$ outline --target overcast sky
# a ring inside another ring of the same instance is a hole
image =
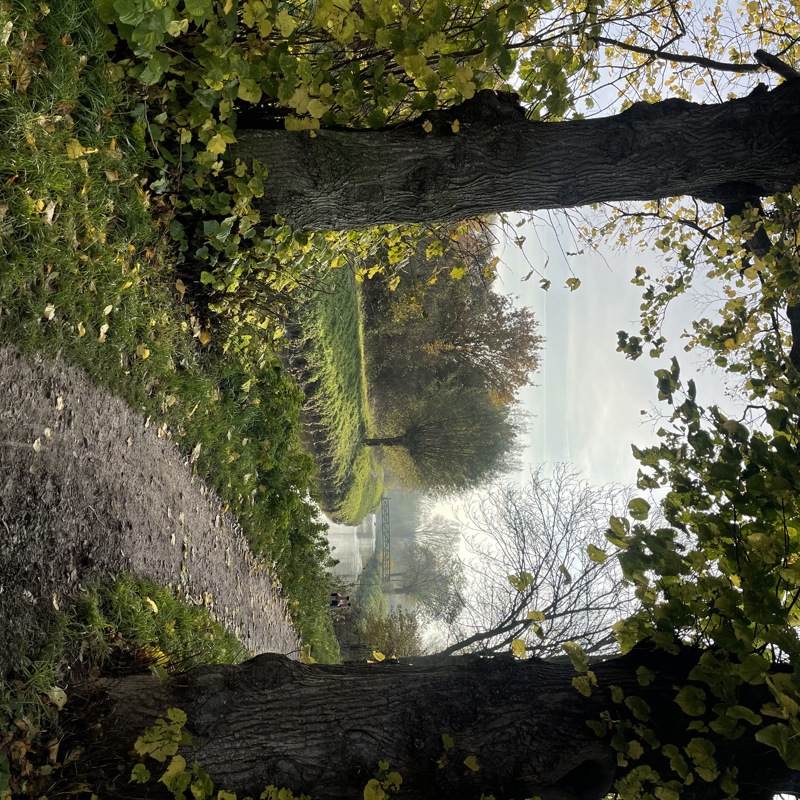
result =
[[[637,465],[631,453],[631,443],[643,446],[656,441],[651,411],[667,407],[658,403],[654,371],[669,364],[671,355],[678,356],[683,378],[695,377],[700,404],[731,405],[724,396],[724,384],[719,372],[706,369],[697,375],[701,355],[685,352],[679,334],[699,311],[696,297],[670,307],[667,335],[669,342],[663,358],[656,360],[644,355],[634,363],[616,351],[618,329],[636,334],[642,289],[629,282],[638,263],[651,268],[653,255],[606,250],[600,255],[565,256],[565,251],[576,248],[572,243],[563,241],[564,235],[543,224],[518,229],[525,237],[524,254],[509,244],[499,252],[503,263],[497,289],[519,297],[519,303],[534,310],[545,340],[541,370],[534,378],[536,385],[522,391],[523,407],[533,416],[523,454],[525,467],[548,462],[570,462],[592,483],[634,483]],[[548,292],[541,289],[536,273],[526,281],[521,280],[531,272],[529,262],[553,282]],[[572,293],[564,283],[572,274],[580,279],[582,285]]]

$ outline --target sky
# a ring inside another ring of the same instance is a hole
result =
[[[522,407],[532,416],[522,452],[522,473],[541,463],[570,462],[592,483],[634,483],[638,466],[631,453],[631,443],[641,447],[656,441],[653,412],[666,411],[667,405],[658,403],[654,370],[669,366],[671,356],[678,356],[683,378],[694,377],[698,388],[698,400],[703,406],[715,402],[728,407],[722,375],[702,365],[700,354],[684,352],[680,334],[699,312],[696,296],[669,308],[666,335],[669,341],[663,356],[657,360],[645,355],[633,362],[616,351],[618,329],[636,334],[642,289],[629,282],[638,263],[651,267],[652,253],[602,251],[598,254],[567,256],[564,251],[577,248],[564,240],[564,234],[547,225],[527,223],[517,232],[526,237],[522,252],[511,244],[499,250],[502,265],[496,290],[518,296],[518,303],[533,309],[545,340],[540,371],[533,377],[534,385],[521,390]],[[548,291],[541,290],[537,273],[524,280],[533,266],[553,283]],[[570,291],[564,282],[573,275],[582,281],[577,291]]]

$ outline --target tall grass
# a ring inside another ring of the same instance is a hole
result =
[[[379,503],[383,487],[383,471],[370,448],[364,447],[363,440],[372,433],[363,346],[363,323],[359,292],[352,271],[336,268],[320,279],[298,315],[301,331],[299,347],[308,363],[306,382],[308,430],[317,451],[320,465],[318,492],[323,510],[333,519],[344,524],[357,524]]]

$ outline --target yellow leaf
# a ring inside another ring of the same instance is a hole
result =
[[[148,605],[154,613],[158,613],[158,606],[148,595],[143,598]]]
[[[384,661],[386,657],[385,654],[379,651],[373,651],[372,656],[373,654],[373,658],[377,661],[380,662]]]
[[[306,117],[304,118],[300,118],[293,116],[287,116],[284,120],[284,126],[287,131],[297,131],[310,130],[315,128],[319,128],[320,124],[318,119]]]
[[[475,755],[470,755],[463,761],[464,765],[468,767],[472,772],[476,772],[480,769],[477,759]]]
[[[65,148],[67,156],[71,159],[78,159],[84,154],[85,150],[78,140],[73,138],[67,143]]]
[[[455,119],[451,124],[451,129],[454,134],[458,133],[460,129],[460,124],[459,120]]]
[[[113,305],[109,304],[104,308],[103,313],[106,317],[110,314],[113,309]]]
[[[150,354],[150,350],[143,344],[139,344],[136,349],[136,355],[143,360],[147,359]]]
[[[385,800],[388,798],[388,794],[383,789],[377,779],[371,778],[367,783],[363,791],[363,796],[364,800]]]
[[[102,324],[99,331],[98,341],[102,342],[106,341],[106,336],[109,329],[109,324]]]
[[[242,78],[238,88],[238,97],[243,100],[254,104],[260,102],[262,95],[262,90],[258,83],[252,79]]]
[[[581,281],[577,278],[573,277],[566,280],[566,286],[572,291],[576,290],[580,287]]]
[[[169,766],[160,779],[160,781],[168,785],[175,776],[186,771],[186,761],[181,755],[174,755],[171,760]]]
[[[462,267],[454,267],[450,272],[450,277],[456,280],[462,279],[466,274],[466,269]]]
[[[206,345],[210,342],[212,338],[211,334],[207,331],[202,331],[199,335],[199,339],[202,345]]]
[[[308,113],[313,117],[317,119],[321,118],[327,110],[327,107],[322,102],[317,99],[311,99],[308,104]]]
[[[225,152],[227,145],[223,136],[219,134],[215,134],[209,141],[206,146],[207,151],[213,153],[211,154],[219,155]]]
[[[77,326],[77,330],[79,337],[83,337],[85,335],[86,331],[85,327],[82,322],[78,322]]]
[[[392,788],[395,790],[399,790],[401,783],[402,785],[403,780],[402,776],[396,771],[392,771],[387,774],[385,781],[387,785],[387,788]]]
[[[55,311],[55,307],[52,305],[47,305],[44,309],[43,313],[43,317],[47,320],[52,320],[54,316]]]
[[[519,639],[514,639],[511,644],[511,651],[514,656],[519,658],[524,659],[526,655],[526,646],[523,640]]]
[[[433,127],[432,122],[429,120],[425,120],[427,121],[424,121],[422,126],[423,128],[426,133],[430,133],[432,131]]]
[[[284,38],[290,36],[298,24],[296,21],[286,9],[283,9],[277,16],[275,22],[279,29],[281,34]]]
[[[591,681],[587,675],[582,675],[572,679],[572,684],[580,694],[586,697],[591,697]]]
[[[167,26],[167,31],[171,36],[176,37],[188,31],[189,19],[183,18],[185,19],[171,21]]]
[[[175,287],[179,294],[183,297],[186,291],[186,287],[184,283],[181,279],[176,279]]]
[[[60,710],[63,708],[67,701],[67,696],[63,689],[53,685],[48,692],[48,696],[51,702]]]

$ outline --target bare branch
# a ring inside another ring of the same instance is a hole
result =
[[[689,64],[703,67],[710,70],[738,73],[749,73],[762,71],[762,64],[740,64],[719,61],[701,56],[693,56],[666,52],[662,50],[644,47],[605,37],[597,37],[596,41],[600,44],[612,46],[628,51],[675,63]]]

